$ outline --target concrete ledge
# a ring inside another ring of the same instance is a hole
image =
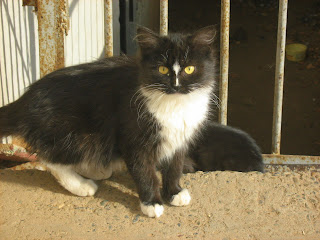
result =
[[[131,177],[126,174],[120,174],[108,180],[99,182],[99,189],[95,197],[77,197],[64,190],[49,173],[33,170],[14,171],[10,170],[0,170],[1,214],[0,239],[177,239],[320,239],[320,170],[312,170],[301,172],[262,173],[214,172],[206,173],[200,172],[185,175],[181,181],[183,187],[189,189],[192,199],[190,205],[185,207],[176,207],[165,205],[164,215],[157,219],[153,219],[143,216],[140,210],[138,197]]]

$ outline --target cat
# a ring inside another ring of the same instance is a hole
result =
[[[215,123],[208,123],[202,133],[200,138],[196,142],[193,147],[190,148],[189,154],[189,158],[186,159],[184,167],[184,172],[187,173],[198,171],[237,171],[244,172],[253,171],[264,172],[263,158],[260,149],[252,137],[244,131],[229,126],[225,126]]]
[[[65,68],[52,72],[36,82],[16,101],[0,108],[0,136],[20,136],[25,140],[29,147],[47,167],[52,174],[65,189],[78,196],[93,196],[98,188],[94,180],[109,178],[118,161],[123,159],[137,187],[142,212],[149,217],[159,217],[164,213],[163,200],[175,206],[182,206],[190,204],[191,198],[188,189],[182,189],[179,183],[188,146],[194,141],[206,123],[209,115],[209,106],[216,84],[215,51],[212,46],[216,33],[215,27],[209,26],[189,34],[172,33],[167,36],[161,36],[144,27],[137,28],[136,40],[140,49],[139,57],[122,56],[108,58],[94,62]],[[156,173],[158,169],[162,175],[162,192]]]

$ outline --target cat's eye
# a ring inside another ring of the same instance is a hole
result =
[[[188,74],[192,74],[194,72],[195,68],[194,66],[188,66],[183,70]]]
[[[166,74],[170,71],[169,70],[168,68],[164,66],[160,66],[159,68],[159,72],[162,74]]]

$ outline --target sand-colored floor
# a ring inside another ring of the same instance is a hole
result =
[[[96,196],[83,198],[72,195],[62,188],[49,173],[36,170],[13,171],[9,170],[0,170],[0,186],[1,196],[0,200],[1,214],[0,239],[109,239],[253,239],[320,239],[320,174],[319,170],[295,172],[258,173],[217,172],[188,174],[183,177],[181,182],[183,186],[189,189],[192,196],[191,206],[183,207],[173,207],[165,205],[165,214],[157,219],[148,218],[142,215],[139,208],[139,203],[133,182],[127,174],[120,174],[102,182]]]

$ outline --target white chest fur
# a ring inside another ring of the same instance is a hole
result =
[[[164,94],[159,91],[148,91],[142,90],[142,94],[148,99],[146,105],[149,111],[157,120],[161,126],[160,136],[162,140],[159,152],[160,156],[160,160],[170,159],[174,154],[178,150],[186,147],[188,142],[194,137],[195,132],[204,121],[208,114],[211,90],[211,87],[196,90],[188,94]]]

